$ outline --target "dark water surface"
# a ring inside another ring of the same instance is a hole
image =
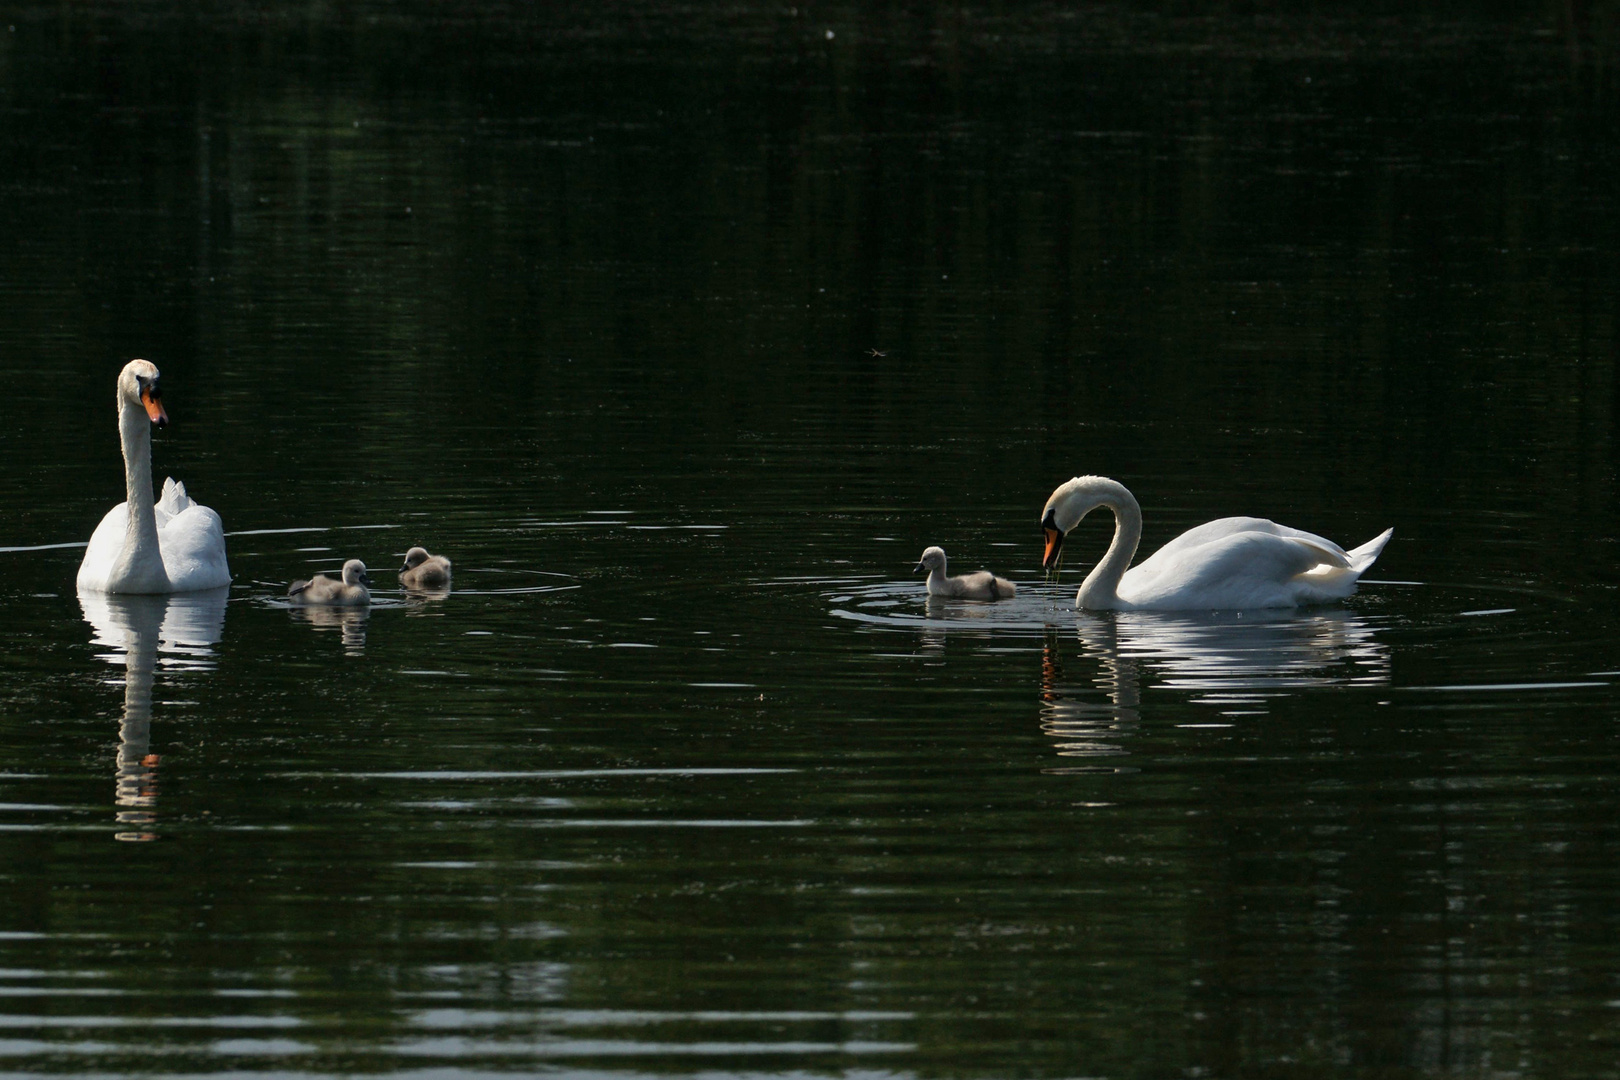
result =
[[[609,4],[565,15],[519,8],[4,5],[0,16],[0,836],[0,1073],[598,1072],[607,1075],[1620,1077],[1620,634],[1616,488],[1620,270],[1620,16],[1609,4],[1437,9],[800,6]],[[1296,613],[1078,614],[1078,574],[1108,543],[1102,521],[1075,531],[1062,583],[1042,582],[1037,515],[1053,486],[1083,471],[1117,476],[1145,505],[1147,548],[1213,516],[1258,513],[1356,545],[1392,525],[1396,536],[1360,592],[1340,607]],[[160,365],[172,426],[155,436],[155,465],[224,517],[235,584],[218,596],[80,600],[73,587],[80,546],[123,490],[112,398],[116,370],[137,354]],[[1020,581],[1019,597],[997,606],[927,602],[911,565],[932,544]],[[362,557],[381,586],[370,614],[300,613],[276,602],[288,580]],[[456,560],[449,597],[405,597],[390,571],[419,542]]]

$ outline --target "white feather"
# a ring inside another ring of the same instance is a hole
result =
[[[1391,529],[1351,552],[1322,537],[1259,518],[1231,517],[1208,522],[1179,535],[1135,567],[1127,568],[1141,536],[1141,509],[1130,492],[1115,481],[1101,477],[1078,477],[1054,491],[1042,516],[1065,534],[1093,509],[1106,506],[1116,514],[1116,534],[1109,550],[1080,587],[1076,603],[1083,608],[1126,610],[1204,610],[1289,607],[1329,602],[1348,596],[1392,535]]]
[[[152,498],[150,421],[141,402],[139,379],[155,382],[158,369],[144,360],[134,360],[121,371],[118,386],[120,430],[124,456],[127,499],[109,510],[92,534],[76,580],[79,590],[113,593],[181,593],[216,588],[230,584],[222,523],[216,512],[191,500],[180,483],[170,478],[165,481],[162,497],[155,505]]]

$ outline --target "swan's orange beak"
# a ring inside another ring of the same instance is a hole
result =
[[[169,420],[160,400],[161,394],[156,386],[151,386],[141,391],[141,400],[152,422],[159,427],[165,426]]]
[[[1045,542],[1042,566],[1043,570],[1049,570],[1055,565],[1065,534],[1060,530],[1052,526],[1044,526],[1043,531]]]

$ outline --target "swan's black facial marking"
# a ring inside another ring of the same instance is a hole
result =
[[[154,425],[160,428],[166,426],[168,419],[161,402],[161,390],[155,377],[149,378],[137,376],[140,399]]]

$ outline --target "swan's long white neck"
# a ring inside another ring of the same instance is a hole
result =
[[[1054,493],[1051,503],[1056,513],[1056,524],[1066,535],[1093,509],[1106,506],[1114,513],[1116,524],[1114,537],[1104,557],[1096,564],[1079,589],[1077,596],[1077,606],[1090,609],[1110,609],[1119,607],[1118,587],[1136,552],[1142,533],[1142,514],[1138,502],[1122,484],[1103,477],[1088,476],[1075,478]]]
[[[112,574],[112,583],[120,591],[143,592],[168,592],[168,578],[161,558],[155,514],[152,477],[150,420],[143,406],[119,387],[119,427],[125,465],[128,517],[124,547]]]

